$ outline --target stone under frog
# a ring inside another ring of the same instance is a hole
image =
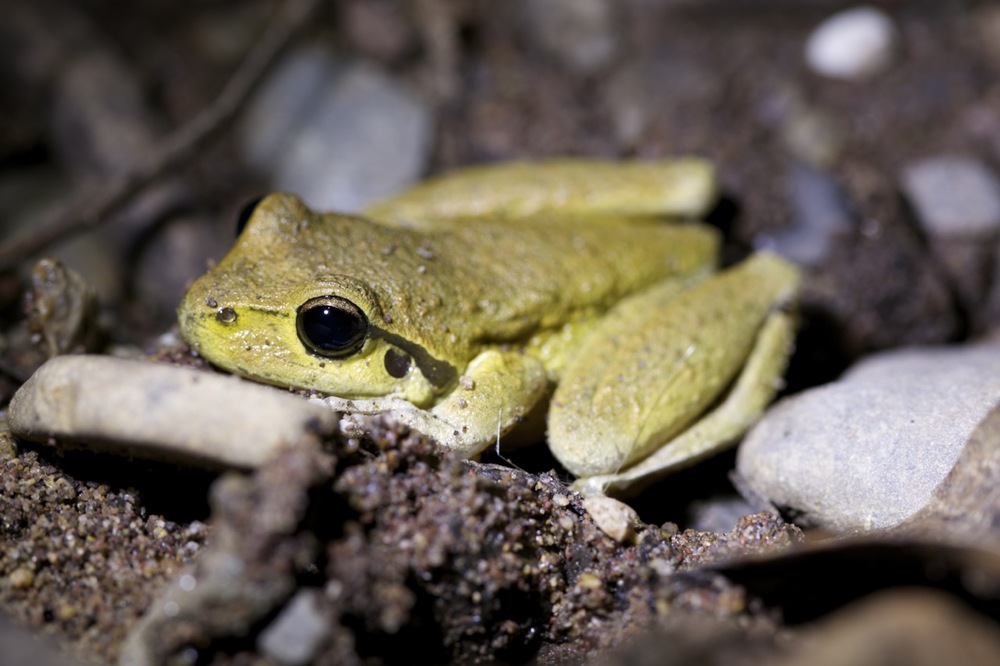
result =
[[[433,179],[354,215],[313,212],[292,194],[271,194],[255,205],[229,254],[193,284],[179,308],[180,329],[193,348],[218,367],[258,381],[320,392],[334,409],[355,413],[383,413],[470,458],[503,439],[541,437],[539,424],[547,424],[547,440],[554,455],[588,492],[621,492],[729,446],[757,419],[777,391],[794,340],[794,304],[800,278],[795,267],[774,255],[761,252],[724,271],[717,272],[720,237],[716,229],[696,222],[717,200],[712,165],[695,157],[647,162],[568,159],[474,167]]]

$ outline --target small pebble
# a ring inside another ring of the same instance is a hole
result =
[[[13,589],[23,590],[31,587],[34,582],[34,573],[29,567],[19,567],[10,573],[8,577],[8,582]]]
[[[898,39],[897,30],[892,21],[883,11],[871,6],[858,6],[834,14],[820,24],[808,38],[805,48],[805,59],[810,68],[817,73],[832,78],[851,80],[865,79],[885,70],[891,63]]]
[[[753,490],[782,508],[791,509],[802,523],[845,534],[897,526],[930,502],[936,489],[953,468],[978,425],[1000,402],[1000,345],[983,345],[964,348],[916,348],[880,354],[862,361],[838,381],[783,400],[748,434],[738,452],[737,471]]]
[[[595,495],[584,498],[583,504],[588,513],[601,531],[619,543],[631,542],[635,537],[635,531],[634,526],[640,522],[638,514],[631,507],[616,499],[604,496]]]
[[[278,448],[336,431],[337,415],[326,407],[274,388],[223,375],[138,360],[98,356],[76,355],[56,357],[42,365],[17,392],[10,403],[8,418],[11,431],[20,438],[42,442],[54,441],[59,447],[73,442],[126,454],[215,467],[255,467],[266,461]]]
[[[916,214],[917,220],[928,235],[945,237],[990,235],[1000,232],[1000,184],[995,173],[981,161],[973,158],[957,156],[938,156],[910,163],[903,168],[901,179],[902,187]]]
[[[320,611],[315,592],[306,589],[298,592],[270,625],[260,633],[257,643],[260,652],[287,666],[298,666],[310,663],[330,636],[330,620]]]
[[[800,163],[794,166],[788,178],[788,187],[792,209],[792,224],[778,232],[756,239],[757,248],[773,251],[800,265],[820,266],[830,254],[837,239],[849,235],[856,227],[848,198],[827,173],[804,164]]]
[[[522,3],[527,31],[534,41],[568,69],[582,75],[593,74],[607,67],[620,51],[621,41],[616,13],[616,3],[612,0],[527,0]]]

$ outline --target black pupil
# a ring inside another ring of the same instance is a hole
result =
[[[236,233],[237,238],[241,234],[257,206],[263,198],[262,196],[253,199],[243,206],[240,212],[237,220]]]
[[[299,333],[304,342],[318,353],[328,355],[343,355],[357,350],[363,342],[366,331],[366,322],[361,314],[342,307],[329,304],[318,304],[303,310],[299,315]]]

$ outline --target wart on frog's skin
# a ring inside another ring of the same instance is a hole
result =
[[[333,408],[362,413],[382,412],[470,457],[507,436],[526,415],[548,407],[548,442],[554,454],[590,490],[622,490],[713,453],[738,438],[772,399],[792,343],[794,324],[790,311],[797,291],[798,271],[774,255],[759,254],[722,273],[715,272],[720,237],[713,228],[679,219],[700,217],[715,201],[715,182],[710,164],[691,158],[652,162],[555,161],[478,167],[433,180],[371,207],[363,217],[313,212],[291,194],[273,194],[261,200],[248,216],[235,247],[215,268],[195,282],[178,311],[182,332],[193,347],[218,366],[261,381],[323,392]]]

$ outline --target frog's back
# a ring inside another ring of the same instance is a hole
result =
[[[312,213],[294,196],[274,195],[266,200],[268,214],[255,217],[244,233],[248,250],[235,249],[218,268],[219,279],[235,282],[217,293],[273,294],[275,310],[297,308],[303,285],[322,285],[338,274],[364,284],[376,297],[385,322],[441,358],[472,358],[484,345],[522,342],[545,331],[599,315],[625,296],[666,278],[691,276],[712,269],[720,241],[714,229],[702,225],[581,215],[550,215],[545,218],[452,220],[431,232],[387,226],[359,217]],[[255,307],[270,307],[259,299],[254,295]]]
[[[538,162],[512,162],[473,167],[436,177],[370,207],[366,213],[383,225],[426,232],[426,244],[440,246],[441,265],[425,262],[420,282],[462,307],[463,336],[477,341],[510,341],[605,311],[622,297],[668,277],[693,275],[713,268],[718,252],[718,233],[703,226],[668,222],[702,217],[717,197],[713,166],[704,159],[690,157],[648,161],[613,161],[579,158],[552,159]]]
[[[496,220],[469,220],[467,224],[424,236],[424,246],[436,260],[426,262],[422,277],[436,294],[448,294],[457,303],[462,303],[468,316],[470,336],[481,342],[502,342],[520,339],[544,329],[554,329],[583,317],[598,315],[626,296],[665,279],[691,277],[714,269],[720,237],[713,228],[695,224],[673,224],[655,220],[597,219],[586,216],[567,216],[541,222],[534,219]],[[443,271],[439,274],[434,263],[439,258]]]

